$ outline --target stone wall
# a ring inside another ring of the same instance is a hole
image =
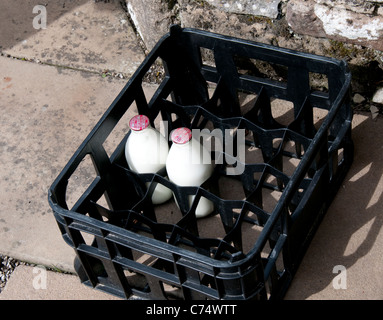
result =
[[[152,49],[161,36],[167,32],[171,24],[176,23],[184,27],[191,27],[297,50],[312,53],[343,59],[347,61],[353,75],[352,87],[355,104],[377,103],[383,104],[383,67],[383,0],[228,0],[126,0],[128,14],[144,44],[148,50]]]

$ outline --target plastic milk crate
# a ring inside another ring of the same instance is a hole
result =
[[[282,299],[321,220],[352,162],[353,146],[351,135],[352,112],[349,101],[351,76],[345,62],[197,30],[172,26],[169,33],[158,42],[62,171],[49,190],[49,202],[65,242],[76,250],[75,268],[81,281],[87,285],[124,298],[135,296],[147,299]],[[213,175],[199,187],[180,187],[165,178],[166,172],[139,175],[129,169],[124,154],[129,119],[136,114],[148,115],[151,124],[168,138],[171,131],[181,126],[212,133],[221,130],[226,141],[219,141],[216,134],[209,142],[225,144],[224,148],[211,148],[212,161],[216,162]],[[171,189],[178,204],[173,198],[163,205],[151,204],[151,194],[158,183]],[[196,219],[194,211],[202,196],[214,202],[214,212],[206,218]],[[143,87],[144,76],[159,76],[161,63],[164,69],[160,84],[149,94]],[[326,84],[320,88],[314,82],[319,79]],[[187,198],[195,194],[195,201],[190,205]],[[239,133],[245,136],[240,144]],[[231,149],[225,147],[231,140]]]

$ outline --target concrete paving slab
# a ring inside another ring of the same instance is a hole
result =
[[[43,6],[39,0],[5,0],[0,2],[0,52],[6,55],[56,65],[101,73],[107,70],[124,75],[128,78],[132,75],[144,58],[144,54],[139,45],[135,34],[119,1],[99,2],[84,0],[45,0]],[[46,16],[46,26],[44,20],[40,18]]]
[[[0,294],[0,300],[121,300],[121,299],[112,295],[104,293],[81,284],[77,276],[73,275],[50,271],[41,266],[34,267],[21,265],[16,268],[4,289]]]
[[[62,239],[47,200],[47,190],[81,143],[124,86],[127,80],[112,78],[103,78],[97,75],[0,57],[0,106],[2,113],[0,119],[0,197],[0,253],[22,260],[59,268],[68,271],[73,271],[73,252]]]

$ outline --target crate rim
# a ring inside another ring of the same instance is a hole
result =
[[[247,39],[239,38],[233,36],[221,34],[215,32],[194,28],[188,27],[184,27],[184,28],[177,24],[170,25],[170,30],[166,35],[162,36],[153,49],[150,53],[154,53],[159,46],[168,38],[174,33],[181,32],[187,34],[194,34],[199,35],[226,41],[230,43],[243,44],[262,49],[273,51],[278,51],[287,55],[303,57],[323,62],[330,63],[334,65],[346,68],[345,72],[350,73],[347,62],[343,59],[337,59],[332,57],[311,53],[296,50],[285,47],[276,46],[269,44]]]

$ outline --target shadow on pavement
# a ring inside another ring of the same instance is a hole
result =
[[[22,42],[42,30],[34,28],[34,19],[35,21],[35,26],[42,26],[42,21],[38,19],[42,12],[36,8],[34,14],[34,9],[37,5],[46,7],[46,25],[48,29],[50,24],[51,24],[64,15],[72,11],[77,7],[81,6],[91,1],[101,10],[111,10],[121,5],[119,0],[109,0],[109,2],[90,0],[26,0],[2,0],[0,3],[0,51],[11,48],[18,43]]]
[[[380,275],[382,270],[381,261],[381,256],[377,257],[376,251],[383,243],[376,243],[381,240],[383,220],[382,210],[383,206],[382,194],[383,190],[383,163],[381,159],[383,144],[381,128],[379,124],[380,118],[375,122],[366,116],[364,120],[354,126],[352,133],[355,148],[354,161],[342,185],[330,207],[316,234],[287,295],[287,299],[306,299],[322,291],[327,290],[332,296],[326,295],[326,299],[373,299],[373,293],[379,294],[375,298],[379,299],[383,297],[383,283]],[[347,272],[348,290],[333,290],[332,283],[337,274],[333,270],[336,265],[344,266],[347,271],[352,270],[352,272]],[[367,296],[358,295],[365,292]]]

